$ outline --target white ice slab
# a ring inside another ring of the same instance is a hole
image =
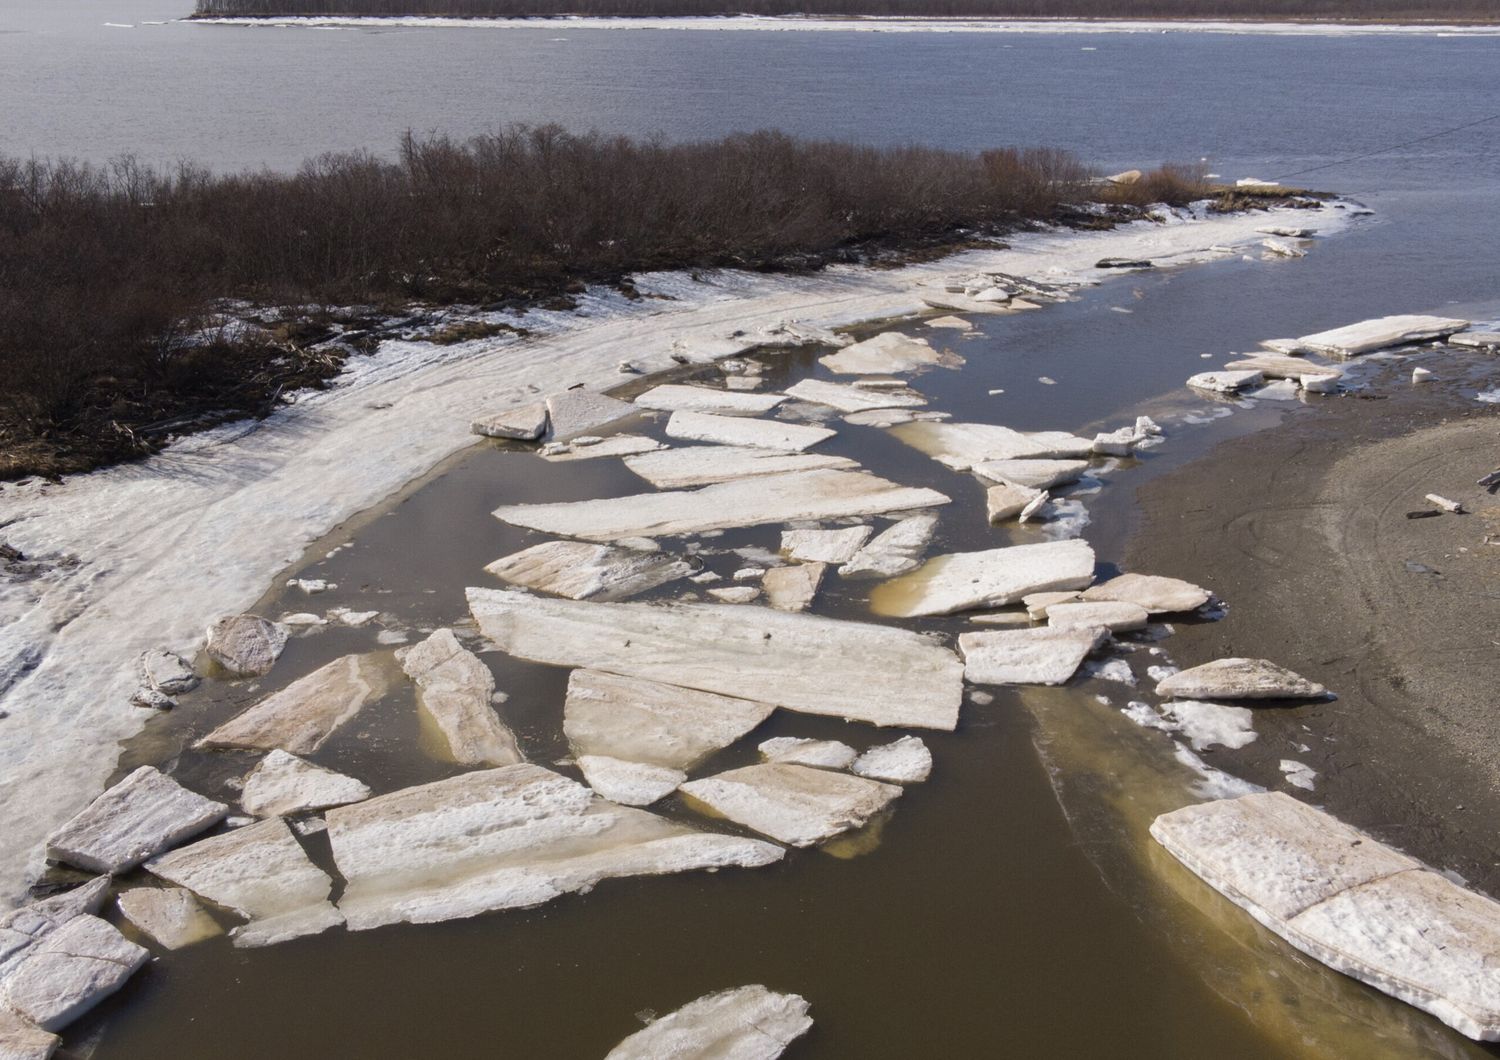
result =
[[[220,822],[229,808],[190,791],[150,766],[141,766],[95,799],[90,805],[47,837],[47,857],[96,872],[115,874],[129,870],[150,857]]]
[[[389,686],[383,669],[374,655],[350,655],[329,663],[240,713],[199,740],[196,746],[206,748],[282,749],[303,755],[315,752],[335,731],[354,717],[363,707],[385,695]]]
[[[827,405],[845,413],[855,413],[880,409],[925,407],[927,400],[919,394],[894,390],[876,390],[810,378],[806,378],[786,390],[787,394],[797,399]]]
[[[1007,629],[960,634],[959,649],[965,660],[965,676],[971,682],[978,684],[1030,684],[1059,685],[1070,679],[1087,656],[1107,638],[1107,631],[1101,628],[1060,630],[1051,628]]]
[[[230,932],[236,946],[252,947],[269,945],[306,935],[319,933],[343,922],[341,917],[328,900],[333,880],[312,863],[282,817],[270,819],[206,839],[148,861],[145,867],[157,876],[184,887],[205,900],[230,910],[250,921]]]
[[[786,452],[800,452],[834,436],[837,432],[831,429],[790,423],[780,420],[745,419],[692,412],[676,412],[671,416],[665,429],[667,436],[674,439],[699,441],[729,446],[751,447]]]
[[[718,815],[784,843],[798,847],[810,846],[864,825],[902,793],[902,788],[860,777],[797,764],[767,763],[737,769],[683,784],[680,790]]]
[[[938,520],[937,515],[928,513],[902,519],[877,535],[839,568],[840,576],[846,578],[873,577],[890,577],[910,571],[919,565],[935,531]]]
[[[687,411],[736,415],[756,415],[769,411],[787,399],[785,395],[773,393],[758,394],[726,391],[699,386],[667,384],[655,387],[638,396],[634,401],[638,406],[661,411]]]
[[[1300,337],[1297,341],[1302,347],[1316,351],[1344,356],[1352,356],[1395,346],[1445,337],[1464,330],[1469,324],[1468,320],[1418,315],[1394,315],[1364,321],[1334,329]]]
[[[717,529],[773,523],[836,518],[934,506],[947,503],[950,499],[934,490],[902,486],[863,472],[824,469],[771,475],[716,484],[691,491],[674,491],[589,501],[503,506],[493,513],[503,521],[536,530],[592,540],[685,535]]]
[[[986,491],[986,506],[988,522],[993,525],[1002,523],[1021,514],[1027,507],[1048,496],[1045,491],[1010,483],[1002,483],[989,487]]]
[[[850,560],[866,542],[874,528],[868,525],[863,524],[844,528],[825,530],[794,530],[781,532],[780,551],[795,561],[841,564]]]
[[[38,1027],[29,1020],[0,1006],[0,1056],[8,1060],[50,1060],[55,1054],[61,1041],[57,1036]]]
[[[1149,616],[1147,610],[1133,602],[1101,600],[1097,601],[1083,600],[1079,601],[1064,601],[1049,605],[1047,609],[1047,620],[1050,627],[1058,629],[1089,629],[1101,626],[1113,632],[1131,631],[1145,628]]]
[[[846,347],[836,353],[820,357],[820,363],[837,374],[897,374],[909,372],[927,366],[956,361],[955,366],[962,363],[961,359],[946,358],[931,346],[925,339],[909,337],[897,332],[888,332]]]
[[[825,469],[853,469],[859,466],[857,462],[847,457],[801,452],[786,452],[745,446],[704,445],[671,449],[629,458],[625,462],[627,468],[660,489],[678,489],[738,479],[798,471]]]
[[[33,948],[0,986],[0,1008],[11,1009],[45,1031],[58,1031],[119,989],[150,957],[149,951],[127,940],[116,928],[96,916],[85,914],[72,918]]]
[[[522,440],[537,440],[547,431],[548,415],[546,404],[539,402],[534,402],[474,419],[471,423],[471,431],[475,434],[488,437]]]
[[[1260,371],[1254,370],[1231,371],[1223,370],[1195,374],[1186,381],[1186,385],[1192,388],[1221,393],[1231,393],[1255,386],[1263,382],[1265,378]]]
[[[1083,599],[1093,601],[1113,600],[1138,604],[1151,614],[1195,611],[1208,602],[1211,596],[1209,591],[1184,580],[1168,577],[1127,573],[1090,587],[1082,593]]]
[[[243,614],[220,618],[208,628],[205,652],[233,676],[257,676],[267,673],[272,667],[284,648],[289,634],[284,626],[253,615]]]
[[[1293,946],[1332,967],[1434,1015],[1461,1033],[1484,1042],[1500,1040],[1500,978],[1494,973],[1494,955],[1500,952],[1500,904],[1466,889],[1364,833],[1283,793],[1273,792],[1194,805],[1158,817],[1150,829],[1153,837],[1201,878]]]
[[[603,755],[580,755],[576,761],[588,785],[602,797],[618,804],[629,806],[647,806],[668,795],[687,779],[685,771],[643,762],[630,761]]]
[[[1162,709],[1175,723],[1175,727],[1190,743],[1194,750],[1203,750],[1216,746],[1222,746],[1233,749],[1246,746],[1257,738],[1253,725],[1253,712],[1246,708],[1193,700],[1177,700],[1165,704]]]
[[[791,1042],[812,1028],[808,1003],[798,995],[776,993],[759,984],[723,991],[702,997],[659,1019],[622,1041],[605,1057],[610,1060],[776,1060]]]
[[[762,585],[771,607],[788,612],[801,612],[810,607],[820,587],[825,574],[827,565],[823,563],[804,563],[774,568],[766,572],[762,579]]]
[[[668,553],[572,541],[547,541],[501,558],[486,566],[484,570],[508,583],[573,599],[619,600],[690,575],[694,571],[688,563]]]
[[[138,930],[166,949],[176,950],[222,934],[222,928],[203,908],[192,893],[183,888],[137,887],[122,893],[117,901],[121,914]]]
[[[1092,452],[1093,440],[1059,431],[1023,432],[997,425],[988,424],[918,421],[892,428],[891,433],[905,443],[957,470],[967,470],[979,464],[996,460],[1076,458],[1088,457]]]
[[[1089,461],[1081,459],[1001,459],[984,461],[973,465],[972,472],[983,480],[996,483],[1004,482],[1039,489],[1045,489],[1077,481],[1086,473],[1089,467]]]
[[[277,749],[267,754],[246,777],[242,788],[240,802],[245,812],[259,817],[288,816],[355,802],[370,797],[372,789],[358,780]]]
[[[563,440],[595,431],[607,425],[637,414],[639,410],[633,404],[581,388],[553,395],[546,399],[549,422],[548,436],[554,439]]]
[[[478,657],[463,647],[450,629],[439,629],[421,643],[397,651],[397,660],[416,685],[416,699],[424,721],[431,724],[430,739],[439,758],[467,766],[501,766],[520,762],[524,758],[510,729],[500,720],[492,703],[495,686],[492,672]]]
[[[665,448],[665,444],[643,435],[627,434],[617,434],[606,438],[594,445],[582,446],[570,446],[559,452],[539,454],[550,463],[563,463],[611,457],[625,456],[657,451]]]
[[[818,768],[835,769],[846,769],[853,764],[858,755],[854,748],[840,741],[811,739],[794,737],[777,737],[761,742],[757,748],[765,761],[805,765]]]
[[[1185,670],[1164,679],[1156,686],[1159,696],[1199,700],[1291,698],[1312,699],[1325,697],[1328,691],[1321,685],[1264,659],[1225,658]]]
[[[873,747],[865,751],[853,762],[851,769],[855,774],[873,779],[892,783],[907,784],[925,781],[930,774],[933,763],[932,755],[924,741],[917,737],[906,736],[890,743]]]
[[[1317,377],[1336,381],[1342,377],[1343,371],[1336,367],[1320,365],[1300,357],[1267,352],[1248,355],[1225,364],[1225,371],[1259,371],[1265,379],[1300,380],[1304,377]]]
[[[748,698],[802,712],[848,718],[883,725],[953,729],[961,697],[961,666],[950,651],[917,634],[899,629],[760,608],[703,604],[597,604],[538,598],[519,593],[470,588],[469,605],[482,630],[500,649],[522,658],[555,665],[589,667],[705,691]]]
[[[745,838],[695,830],[643,811],[606,802],[579,783],[536,765],[520,764],[476,772],[412,788],[328,812],[328,835],[337,867],[348,883],[339,905],[351,930],[364,930],[395,922],[432,923],[501,909],[533,907],[566,893],[587,890],[603,879],[735,866],[758,867],[779,860],[785,853],[773,845]]]
[[[933,557],[915,571],[878,585],[871,595],[871,607],[879,614],[908,617],[950,614],[966,610],[998,607],[1017,602],[1027,595],[1038,592],[1082,589],[1092,581],[1095,558],[1092,548],[1080,538]]]

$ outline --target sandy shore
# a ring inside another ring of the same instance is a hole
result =
[[[1500,893],[1500,838],[1492,827],[1500,811],[1500,707],[1494,696],[1500,641],[1500,546],[1485,541],[1500,532],[1500,502],[1474,483],[1500,463],[1500,415],[1459,382],[1486,354],[1423,354],[1441,382],[1413,386],[1408,359],[1391,363],[1362,394],[1292,411],[1282,426],[1223,443],[1208,456],[1141,487],[1142,527],[1127,549],[1129,567],[1184,577],[1213,588],[1229,605],[1222,622],[1179,625],[1171,655],[1183,668],[1228,655],[1267,657],[1328,685],[1340,697],[1332,703],[1257,711],[1258,740],[1240,751],[1215,751],[1214,763],[1257,783],[1276,787],[1282,758],[1305,762],[1320,773],[1310,801],[1492,894]],[[1461,500],[1473,514],[1407,519],[1406,512],[1432,511],[1427,492]]]

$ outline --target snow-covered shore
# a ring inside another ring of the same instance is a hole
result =
[[[372,356],[353,360],[334,388],[309,394],[263,421],[236,424],[179,441],[151,459],[50,484],[36,481],[0,488],[0,522],[5,540],[41,566],[35,577],[0,582],[0,897],[16,898],[41,865],[40,840],[96,794],[115,765],[119,742],[138,731],[147,714],[130,703],[138,654],[153,647],[195,654],[210,620],[253,606],[283,567],[298,562],[305,547],[362,510],[375,506],[473,440],[468,423],[478,415],[579,384],[599,390],[619,384],[622,359],[651,372],[673,366],[674,352],[702,359],[725,356],[765,341],[794,323],[825,329],[922,311],[919,286],[987,269],[1047,281],[1104,279],[1093,263],[1105,257],[1147,258],[1166,266],[1223,258],[1223,247],[1256,245],[1270,216],[1257,212],[1159,224],[1141,222],[1106,233],[1046,232],[1016,238],[1009,249],[966,252],[940,261],[890,270],[843,267],[804,277],[717,273],[700,282],[677,273],[638,276],[638,287],[674,299],[631,302],[614,293],[592,293],[571,313],[533,312],[524,318],[532,337],[448,346],[388,341]],[[1321,234],[1342,225],[1347,211],[1328,208],[1315,216]]]
[[[196,24],[272,27],[354,27],[546,29],[633,29],[717,31],[1054,34],[1186,33],[1286,36],[1500,36],[1500,25],[1429,23],[1391,23],[1320,20],[1293,21],[1217,20],[1213,21],[947,18],[766,16],[740,15],[705,17],[612,17],[566,16],[523,18],[474,18],[422,16],[296,16],[253,18],[220,17],[185,20]]]

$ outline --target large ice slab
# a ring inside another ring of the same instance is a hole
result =
[[[1099,646],[1108,635],[1103,626],[1087,629],[1005,629],[960,634],[959,647],[965,661],[966,679],[977,684],[1030,684],[1059,685],[1070,679],[1090,652]]]
[[[1209,591],[1189,582],[1171,577],[1125,573],[1090,587],[1083,592],[1082,599],[1092,601],[1117,601],[1137,604],[1151,614],[1195,611],[1208,602],[1211,595]]]
[[[545,399],[549,420],[549,434],[552,438],[562,440],[590,432],[638,413],[636,405],[580,388],[553,395]]]
[[[865,524],[837,529],[810,529],[785,531],[781,534],[780,551],[797,562],[845,563],[855,555],[869,538],[874,528]]]
[[[962,692],[962,668],[952,652],[920,635],[905,630],[761,608],[707,604],[597,604],[539,598],[520,593],[472,588],[467,591],[470,608],[484,633],[502,650],[525,659],[556,665],[587,667],[776,705],[803,712],[876,723],[951,730],[956,724]]]
[[[847,414],[880,409],[925,407],[927,400],[919,394],[888,389],[875,390],[806,377],[787,390],[787,395],[802,400],[827,405]]]
[[[1092,580],[1095,558],[1092,548],[1080,538],[933,557],[916,570],[877,586],[871,594],[871,606],[877,613],[902,617],[941,615],[974,609],[999,607],[1019,601],[1029,594],[1045,591],[1084,589]]]
[[[1500,1041],[1500,978],[1494,971],[1495,954],[1500,952],[1500,904],[1467,890],[1368,835],[1282,793],[1272,792],[1194,805],[1157,817],[1151,835],[1198,876],[1298,949],[1340,971],[1430,1013],[1465,1035],[1484,1041]]]
[[[973,465],[971,471],[985,481],[996,483],[1006,483],[1039,489],[1045,489],[1076,481],[1086,473],[1090,463],[1084,459],[1015,458],[1009,459],[987,460]]]
[[[465,766],[504,766],[524,760],[512,732],[499,718],[491,702],[495,689],[493,674],[478,657],[461,646],[451,629],[437,629],[428,639],[396,653],[399,664],[416,685],[417,704],[426,721],[430,722],[439,757]]]
[[[1185,670],[1165,678],[1156,687],[1160,696],[1200,700],[1239,699],[1322,698],[1328,693],[1325,687],[1264,659],[1225,658]]]
[[[149,951],[129,941],[108,922],[87,913],[71,918],[32,949],[0,986],[0,1006],[18,1013],[44,1031],[56,1031],[70,1023],[120,988],[150,957]]]
[[[223,930],[188,890],[175,887],[136,887],[120,895],[118,903],[121,914],[138,930],[165,948],[171,950],[179,949],[221,934]]]
[[[808,1003],[798,995],[776,993],[759,984],[722,991],[702,997],[661,1018],[622,1041],[605,1057],[610,1060],[776,1060],[790,1043],[812,1027]]]
[[[919,565],[937,527],[938,519],[934,513],[924,513],[900,520],[873,538],[838,569],[840,576],[846,578],[890,577],[910,571]]]
[[[769,411],[787,399],[785,395],[773,393],[755,393],[733,392],[692,385],[665,384],[654,387],[636,398],[634,403],[644,408],[665,411],[687,411],[736,415],[755,415]]]
[[[384,696],[388,688],[386,676],[378,661],[371,655],[350,655],[329,663],[252,706],[198,740],[198,748],[282,749],[303,755],[315,752],[337,729],[354,717],[364,706]]]
[[[109,890],[111,877],[99,876],[85,884],[64,893],[37,900],[0,915],[0,982],[6,977],[42,939],[76,916],[97,912]]]
[[[607,878],[736,866],[755,867],[778,861],[785,852],[774,845],[746,838],[699,831],[643,811],[606,802],[575,781],[533,764],[520,764],[468,774],[400,791],[327,814],[328,834],[337,868],[349,883],[339,904],[351,930],[364,930],[395,922],[430,923],[502,909],[532,907],[567,893],[584,890]]]
[[[796,848],[814,845],[867,823],[902,793],[902,788],[861,777],[798,764],[772,762],[735,769],[681,785],[682,792],[719,815]]]
[[[1351,356],[1400,345],[1445,337],[1468,328],[1468,320],[1419,315],[1394,315],[1364,321],[1342,327],[1300,337],[1297,341],[1302,348],[1345,356]]]
[[[619,600],[690,575],[694,570],[686,561],[667,553],[571,541],[547,541],[501,558],[486,566],[485,570],[508,583],[573,599]]]
[[[470,423],[472,433],[487,437],[522,440],[537,440],[547,431],[548,413],[545,403],[534,402],[477,418]]]
[[[665,429],[666,436],[674,439],[698,441],[722,445],[759,448],[787,452],[801,452],[837,434],[833,429],[789,423],[781,420],[746,419],[692,412],[677,412],[671,416]]]
[[[563,729],[576,756],[601,756],[686,770],[753,730],[773,712],[774,704],[695,690],[670,684],[587,669],[576,669],[570,674],[564,709]]]
[[[272,818],[194,843],[146,862],[147,870],[249,920],[230,933],[237,946],[264,946],[323,931],[343,921],[328,899],[333,880],[311,862],[283,818]]]
[[[950,498],[934,490],[901,486],[867,473],[825,469],[816,469],[724,482],[689,491],[673,491],[587,501],[503,506],[492,513],[503,521],[541,531],[592,540],[683,535],[733,527],[872,514],[947,504]]]
[[[961,358],[943,354],[936,350],[924,339],[910,337],[897,332],[888,332],[846,347],[839,352],[821,357],[819,362],[836,374],[896,374],[908,372],[927,366],[941,364],[955,367],[963,363]]]
[[[191,792],[151,766],[142,766],[97,797],[91,804],[51,834],[47,840],[47,857],[93,871],[114,874],[123,872],[171,846],[214,825],[226,815],[229,807]]]
[[[803,611],[810,607],[821,585],[827,565],[823,563],[804,563],[774,568],[767,571],[762,579],[762,586],[772,607],[781,610],[795,612]]]
[[[627,459],[625,463],[628,469],[660,489],[678,489],[737,479],[805,470],[857,468],[859,463],[850,458],[823,454],[787,452],[744,446],[706,445],[664,450]]]
[[[267,754],[246,777],[241,792],[240,802],[245,812],[260,817],[289,816],[359,801],[371,796],[371,789],[356,779],[315,764],[277,748]]]
[[[1083,458],[1092,454],[1093,440],[1059,431],[1024,432],[992,424],[916,421],[891,428],[891,433],[903,442],[956,470],[967,470],[977,465],[997,460]]]

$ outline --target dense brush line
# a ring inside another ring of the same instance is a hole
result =
[[[197,15],[210,17],[341,16],[519,17],[561,15],[646,17],[655,16],[789,15],[1038,18],[1327,18],[1369,20],[1494,20],[1498,16],[1494,0],[198,0]]]
[[[0,477],[32,468],[24,448],[42,438],[57,448],[85,423],[108,424],[125,449],[142,444],[134,432],[196,405],[243,409],[282,390],[326,378],[337,366],[297,359],[297,343],[252,347],[239,340],[202,341],[201,328],[220,299],[245,299],[262,305],[480,303],[554,295],[581,281],[614,281],[637,270],[703,267],[810,267],[871,247],[957,240],[962,231],[999,229],[1022,220],[1055,219],[1072,204],[1095,197],[1183,201],[1201,190],[1192,175],[1163,172],[1130,189],[1102,189],[1070,154],[1047,149],[962,152],[805,141],[766,131],[688,145],[569,133],[555,127],[517,127],[464,142],[406,137],[394,159],[359,153],[324,155],[291,174],[260,172],[218,175],[188,165],[162,172],[125,158],[101,167],[67,161],[0,159],[0,366]]]

